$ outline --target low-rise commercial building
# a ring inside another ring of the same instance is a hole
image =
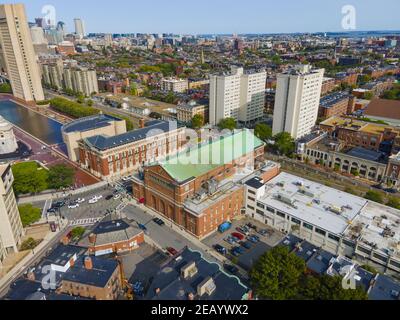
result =
[[[372,150],[379,151],[382,149],[390,149],[385,152],[391,153],[392,145],[400,135],[400,129],[394,126],[372,123],[351,118],[341,117],[333,117],[323,122],[319,126],[322,131],[327,132],[331,136],[338,139],[347,146],[354,146],[361,147]]]
[[[87,247],[90,255],[99,256],[106,255],[114,253],[117,254],[132,251],[138,248],[144,241],[144,232],[140,229],[131,225],[126,219],[116,219],[118,220],[104,221],[100,222],[89,235],[80,242],[80,246]]]
[[[250,175],[254,174],[255,168],[263,167],[263,175],[266,179],[277,174],[280,169],[279,165],[265,165],[264,156],[264,144],[248,130],[243,130],[230,135],[222,137],[181,153],[164,161],[146,166],[142,174],[134,179],[133,188],[134,197],[140,202],[160,213],[198,238],[203,238],[217,230],[219,226],[225,222],[234,219],[242,214],[244,191],[242,180]]]
[[[176,107],[177,115],[177,120],[184,123],[189,124],[192,120],[195,115],[200,115],[204,118],[204,123],[207,123],[209,118],[209,107],[203,104],[199,104],[195,101],[190,101],[189,103],[181,104]]]
[[[285,173],[282,173],[266,183],[257,184],[247,183],[246,188],[246,211],[248,215],[282,232],[290,233],[336,255],[346,256],[362,262],[371,261],[393,271],[400,272],[400,211],[364,199],[302,178]]]
[[[3,253],[8,254],[18,252],[18,248],[21,243],[22,236],[24,235],[24,229],[21,221],[17,204],[12,185],[14,181],[14,177],[10,165],[0,165],[0,236],[3,248]]]
[[[161,84],[161,90],[165,91],[169,91],[177,93],[186,93],[189,87],[188,81],[189,80],[185,79],[165,78],[167,79],[162,79]]]
[[[147,163],[162,159],[170,155],[177,153],[186,142],[185,128],[178,128],[176,122],[169,122],[156,120],[147,122],[144,128],[139,129],[121,134],[110,136],[103,134],[92,136],[79,141],[79,162],[82,167],[101,179],[110,181],[135,172],[140,167]]]

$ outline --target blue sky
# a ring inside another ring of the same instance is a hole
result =
[[[170,32],[183,34],[216,33],[267,33],[344,31],[341,28],[342,15],[341,10],[344,5],[352,5],[356,8],[357,30],[400,30],[400,0],[244,0],[98,0],[9,0],[9,2],[25,2],[30,20],[41,15],[41,10],[44,5],[53,5],[56,9],[57,19],[66,22],[68,31],[73,31],[73,17],[79,17],[85,20],[87,32],[108,32],[112,33],[145,32],[153,33]]]

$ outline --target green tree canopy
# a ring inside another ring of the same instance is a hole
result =
[[[282,132],[277,134],[274,138],[275,143],[274,147],[276,151],[283,155],[290,156],[294,153],[295,149],[295,142],[294,140],[289,133],[286,132]]]
[[[191,122],[192,126],[192,128],[197,129],[201,128],[204,124],[204,119],[202,115],[198,114],[194,116]]]
[[[18,195],[21,194],[26,194],[39,193],[47,189],[48,189],[47,178],[48,180],[48,172],[44,169],[39,166],[36,162],[24,162],[12,166],[12,169],[15,180],[13,185],[15,193]]]
[[[3,83],[1,84],[0,85],[0,93],[12,93],[12,89],[10,84],[8,83]]]
[[[288,248],[282,246],[278,246],[262,256],[251,271],[250,276],[252,285],[255,289],[256,295],[262,298],[267,298],[275,300],[286,300],[295,298],[298,293],[298,284],[302,275],[303,275],[306,270],[305,262],[294,254],[289,252]]]
[[[342,300],[346,301],[353,300],[367,300],[368,296],[366,292],[360,287],[356,287],[356,289],[345,289],[343,286],[343,278],[338,276],[333,277],[328,275],[324,275],[319,277],[313,276],[308,276],[302,281],[301,290],[302,299],[319,300],[326,300],[330,301],[337,300]]]
[[[51,167],[49,170],[48,179],[49,188],[57,190],[63,188],[69,187],[73,184],[75,175],[75,171],[74,168],[62,164]]]
[[[37,245],[41,242],[29,237],[28,239],[24,241],[21,245],[20,250],[23,251],[32,250],[37,247]]]
[[[22,224],[23,224],[23,227],[26,227],[40,220],[41,216],[41,211],[40,209],[35,207],[31,204],[26,204],[18,207]]]
[[[400,202],[399,198],[392,197],[388,200],[387,205],[387,206],[397,209],[399,209],[400,211]]]
[[[265,124],[257,124],[255,128],[255,135],[260,139],[264,141],[268,140],[272,138],[272,128],[269,126]]]
[[[72,229],[71,233],[72,239],[80,239],[83,235],[85,232],[85,228],[81,227],[76,227]]]
[[[226,129],[231,130],[231,131],[236,129],[237,128],[237,124],[235,119],[233,118],[225,118],[220,121],[218,125],[219,129],[222,130]]]
[[[370,200],[379,203],[383,204],[383,198],[382,194],[376,191],[368,191],[365,196],[364,198],[368,200]]]

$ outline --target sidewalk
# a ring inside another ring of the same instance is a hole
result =
[[[28,203],[44,201],[52,199],[52,200],[65,197],[64,192],[59,192],[55,193],[51,193],[43,194],[35,196],[22,197],[18,198],[18,204],[24,204]],[[99,189],[104,187],[108,185],[106,181],[102,181],[98,183],[93,185],[78,189],[70,191],[66,191],[66,194],[78,195],[87,192]]]
[[[19,274],[32,264],[32,260],[40,255],[46,250],[48,245],[50,244],[67,229],[68,225],[68,220],[63,220],[62,225],[60,230],[54,233],[52,232],[48,233],[47,235],[40,244],[25,257],[4,276],[0,280],[0,294],[5,288],[5,287],[9,285],[18,278]]]

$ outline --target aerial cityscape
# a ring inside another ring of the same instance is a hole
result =
[[[50,4],[37,0],[0,5],[0,301],[42,300],[107,300],[157,302],[151,315],[171,315],[181,318],[195,310],[167,308],[164,301],[220,303],[215,315],[248,314],[246,303],[276,300],[400,300],[400,2],[383,0],[387,16],[381,20],[380,8],[372,9],[372,1],[332,1],[321,15],[312,22],[307,18],[323,8],[306,0],[303,7],[253,0],[226,10],[218,22],[213,12],[208,21],[179,20],[179,15],[197,8],[190,2],[187,8],[159,3],[152,17],[149,6],[123,0],[118,10],[136,10],[131,21],[108,4],[70,1],[68,6],[57,0]],[[233,12],[252,5],[270,9],[263,22],[255,12],[253,20],[243,12],[244,20],[233,24]],[[222,303],[235,303],[235,309],[222,309]],[[224,0],[214,8],[223,11],[228,2]],[[164,20],[163,15],[176,15],[176,21]],[[303,21],[293,21],[306,10]],[[214,314],[202,308],[199,314]]]

